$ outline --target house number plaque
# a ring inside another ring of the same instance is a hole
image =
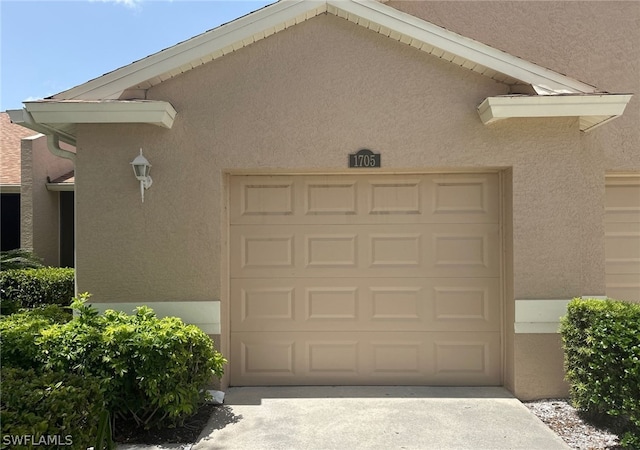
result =
[[[374,153],[370,150],[366,149],[362,149],[357,152],[349,154],[349,168],[377,168],[381,167],[381,155],[378,153]]]

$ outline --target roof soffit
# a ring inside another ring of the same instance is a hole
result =
[[[123,93],[138,89],[146,89],[162,82],[320,14],[329,13],[337,16],[460,66],[510,85],[522,84],[531,85],[538,95],[598,92],[595,87],[550,70],[435,25],[374,0],[282,0],[254,12],[71,89],[55,95],[53,99],[97,100],[122,98]]]
[[[599,126],[622,115],[632,96],[631,94],[572,94],[568,95],[543,96],[511,95],[487,98],[476,108],[483,123],[488,124],[510,118],[561,117],[579,117],[579,127],[582,132],[590,131]]]

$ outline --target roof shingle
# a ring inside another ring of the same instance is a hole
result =
[[[11,123],[9,116],[6,112],[0,112],[0,184],[5,185],[13,185],[20,186],[21,182],[21,139],[35,135],[34,131],[28,129],[18,125]]]

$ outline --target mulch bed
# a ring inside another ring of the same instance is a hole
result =
[[[156,429],[145,430],[144,428],[138,427],[134,421],[128,422],[116,422],[114,433],[114,441],[120,444],[153,444],[184,443],[195,443],[211,417],[217,405],[206,403],[192,416],[186,419],[181,427]]]

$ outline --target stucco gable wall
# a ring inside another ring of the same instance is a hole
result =
[[[170,100],[180,113],[180,121],[188,125],[193,141],[208,142],[212,137],[225,144],[224,153],[245,155],[247,165],[291,166],[299,155],[301,164],[328,165],[327,152],[351,150],[355,147],[375,144],[379,146],[403,148],[403,152],[424,152],[426,142],[435,142],[457,133],[461,127],[483,130],[474,108],[487,96],[507,93],[507,87],[478,74],[465,70],[331,15],[317,17],[225,58],[156,87],[149,92],[149,98]],[[277,149],[266,162],[256,150],[266,147]],[[448,120],[427,120],[436,117]]]
[[[76,178],[78,223],[77,240],[78,290],[93,292],[96,301],[128,301],[213,300],[221,298],[221,268],[225,267],[224,243],[225,201],[223,170],[252,169],[346,171],[347,154],[365,146],[382,153],[383,169],[445,170],[449,168],[513,167],[514,294],[516,298],[558,298],[604,291],[604,259],[600,228],[581,230],[581,219],[598,215],[602,204],[592,201],[603,191],[603,182],[585,182],[585,175],[597,177],[605,170],[601,155],[583,159],[582,138],[575,119],[512,120],[489,128],[481,124],[474,107],[486,96],[506,93],[505,86],[327,14],[308,21],[151,89],[147,98],[170,101],[179,113],[171,131],[150,126],[80,125]],[[129,165],[141,145],[152,165],[154,183],[141,204],[138,186]],[[593,259],[593,264],[583,265],[586,255]]]
[[[640,3],[634,0],[620,1],[455,1],[391,1],[388,5],[527,60],[611,92],[636,94],[629,103],[623,116],[608,124],[582,136],[584,145],[595,151],[605,151],[607,170],[616,171],[640,170],[640,66]]]

